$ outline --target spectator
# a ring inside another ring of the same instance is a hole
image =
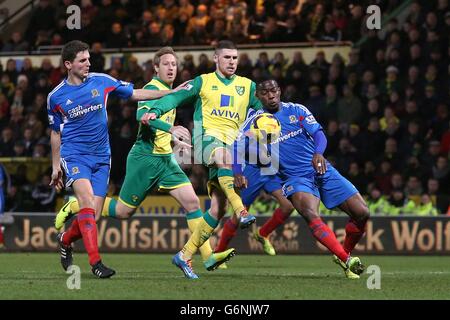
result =
[[[430,195],[425,193],[426,194],[421,195],[421,197],[420,204],[415,212],[418,216],[436,216],[438,215],[438,211],[437,209],[434,205],[431,199]]]
[[[10,40],[3,46],[2,51],[6,52],[23,51],[28,51],[29,47],[28,42],[22,38],[22,34],[17,31],[12,33]]]
[[[49,0],[40,0],[36,9],[33,10],[31,16],[27,29],[25,33],[28,37],[27,39],[29,43],[35,43],[36,38],[39,33],[42,35],[43,34],[48,37],[50,33],[56,26],[55,18],[56,16],[56,12],[53,6],[51,5]]]
[[[41,181],[34,187],[32,191],[31,196],[35,203],[33,207],[33,211],[42,212],[53,212],[55,207],[56,201],[56,193],[55,188],[49,185],[51,180],[50,176],[49,174],[45,174],[41,177]]]
[[[405,189],[405,192],[407,196],[414,196],[421,195],[423,191],[422,183],[418,177],[418,176],[413,175],[408,178]]]
[[[343,97],[338,100],[338,119],[341,125],[344,125],[348,127],[351,123],[359,123],[361,118],[362,109],[362,105],[360,99],[354,95],[352,91],[348,85],[344,85],[343,92]]]
[[[444,213],[446,212],[449,205],[450,198],[448,194],[447,195],[443,193],[440,189],[440,185],[438,180],[433,178],[429,178],[427,182],[427,189],[426,191],[432,198],[433,196],[436,204],[436,207],[440,213]]]
[[[118,22],[116,22],[111,25],[111,32],[107,34],[105,45],[108,48],[118,48],[127,47],[128,43],[127,36],[123,30],[123,26]]]
[[[9,127],[5,127],[2,131],[2,133],[0,142],[0,157],[12,157],[14,154],[14,141],[13,130]]]
[[[438,157],[435,164],[432,169],[432,174],[433,178],[437,179],[445,192],[448,193],[450,188],[450,169],[447,158],[443,156],[438,156]]]
[[[389,199],[389,205],[387,209],[387,214],[391,216],[397,216],[401,214],[414,214],[416,211],[416,206],[414,202],[406,197],[404,193],[401,189],[396,189],[391,192]]]
[[[367,200],[367,204],[369,208],[370,213],[374,215],[383,215],[387,214],[389,206],[389,203],[382,194],[378,188],[374,188],[369,192],[369,196]]]
[[[94,42],[90,51],[90,64],[91,62],[90,71],[93,72],[97,72],[102,73],[104,72],[105,62],[105,58],[102,52],[102,44],[99,42]]]

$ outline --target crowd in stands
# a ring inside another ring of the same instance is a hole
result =
[[[238,74],[257,82],[269,78],[275,78],[282,87],[282,100],[301,103],[310,109],[324,128],[328,139],[326,158],[366,196],[372,212],[396,215],[400,213],[443,214],[448,212],[450,195],[450,116],[449,111],[450,91],[450,8],[448,0],[431,1],[413,1],[406,21],[401,24],[395,19],[389,21],[383,36],[375,30],[361,31],[363,6],[348,7],[348,1],[265,1],[265,7],[257,7],[254,2],[234,1],[213,1],[165,0],[154,6],[134,0],[116,2],[104,0],[100,3],[82,0],[83,21],[100,22],[103,28],[110,26],[118,33],[110,38],[106,29],[101,33],[102,39],[93,38],[99,33],[83,30],[76,37],[91,42],[91,71],[103,72],[141,87],[153,77],[153,67],[151,59],[141,66],[131,54],[113,60],[110,68],[105,69],[104,47],[151,46],[190,44],[210,44],[215,40],[227,37],[239,43],[246,43],[253,39],[258,42],[272,42],[286,37],[290,25],[296,28],[290,41],[311,41],[323,39],[331,25],[340,34],[338,39],[357,41],[363,36],[368,38],[358,47],[352,48],[348,57],[328,56],[318,48],[314,61],[305,63],[300,49],[288,60],[281,50],[271,57],[262,48],[257,59],[253,61],[244,53],[240,55]],[[19,62],[11,58],[0,70],[0,157],[48,157],[50,151],[47,125],[46,94],[64,78],[64,69],[45,58],[40,66],[33,66],[29,58]],[[136,104],[110,98],[108,104],[113,162],[110,193],[117,194],[124,176],[126,156],[135,139],[138,124],[135,119]],[[180,57],[178,83],[212,71],[216,68],[209,56],[203,53],[196,62],[190,54]],[[205,194],[207,174],[202,165],[183,165],[198,194]],[[192,129],[192,106],[186,106],[177,111],[177,123]],[[19,176],[12,176],[12,186],[27,191],[31,199],[34,186]],[[59,36],[61,43],[72,38],[57,29],[65,29],[48,18],[47,31]],[[9,207],[19,211],[23,209],[16,198],[27,194],[20,190],[9,195]],[[237,24],[243,29],[238,33],[243,37],[240,42],[230,32]],[[280,35],[271,38],[265,31],[274,27]],[[39,181],[43,190],[49,175],[45,173]],[[400,1],[379,1],[387,7]],[[43,4],[49,1],[42,1],[38,10],[51,10]],[[167,34],[171,28],[174,35],[169,42]],[[54,8],[49,17],[60,17]],[[37,32],[44,29],[30,23]],[[66,6],[74,1],[63,1]]]
[[[209,45],[226,38],[238,44],[259,43],[317,41],[357,41],[361,35],[361,27],[366,18],[362,7],[374,1],[358,1],[364,5],[349,6],[352,1],[345,0],[331,1],[303,0],[254,0],[250,1],[236,0],[154,0],[150,1],[134,0],[61,0],[58,6],[53,6],[50,0],[41,0],[32,14],[29,25],[24,35],[18,31],[13,33],[9,39],[1,39],[4,43],[0,47],[1,51],[12,51],[35,50],[42,46],[57,46],[74,39],[82,39],[89,43],[100,42],[105,48],[150,47],[189,45]],[[71,5],[78,5],[81,10],[81,29],[69,30],[66,26],[69,15],[65,9]],[[390,12],[400,1],[384,1],[378,1],[384,13]]]

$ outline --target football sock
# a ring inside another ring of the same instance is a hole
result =
[[[192,234],[193,234],[198,224],[199,224],[203,217],[203,214],[200,208],[198,210],[191,212],[187,213],[186,217],[187,221],[188,227]],[[211,255],[212,251],[212,249],[209,241],[205,241],[203,245],[199,248],[200,253],[203,260],[204,261]]]
[[[347,262],[349,255],[344,249],[337,239],[333,231],[323,222],[321,218],[316,218],[309,223],[309,227],[314,237],[322,244],[326,247],[342,261]]]
[[[101,215],[104,217],[111,217],[116,218],[116,206],[117,200],[113,198],[109,197],[106,197],[103,206]]]
[[[281,208],[277,208],[270,219],[264,223],[264,225],[260,228],[259,233],[262,237],[268,237],[269,234],[279,226],[283,224],[287,219],[290,216],[285,216],[282,211]]]
[[[351,252],[358,243],[359,241],[363,236],[365,232],[367,219],[361,223],[357,223],[354,219],[350,219],[348,223],[346,224],[345,231],[346,233],[344,241],[344,246],[343,244],[344,249],[347,253],[351,253]]]
[[[211,216],[207,210],[200,220],[197,225],[194,231],[188,241],[182,249],[183,257],[188,260],[191,259],[197,250],[199,248],[207,241],[218,224],[218,220]]]
[[[62,240],[62,243],[67,246],[72,245],[70,244],[81,238],[82,236],[79,226],[78,219],[74,219],[71,225],[68,230],[64,233]]]
[[[113,198],[109,197],[105,197],[105,201],[103,206],[101,215],[104,217],[111,217],[116,218],[116,206],[117,200]],[[78,201],[73,201],[70,206],[70,210],[73,214],[77,214],[80,210],[79,204]]]
[[[89,257],[89,263],[93,266],[100,260],[100,256],[98,251],[98,247],[97,230],[95,218],[95,210],[91,208],[82,208],[79,213],[77,217],[79,225],[80,230],[82,235],[84,245]]]
[[[235,192],[234,179],[233,173],[231,169],[219,168],[218,171],[218,181],[220,185],[222,190],[225,194],[232,207],[235,214],[239,217],[241,213],[245,208],[239,195]]]
[[[237,228],[238,228],[238,224],[233,223],[232,219],[230,217],[224,224],[219,241],[214,251],[217,252],[222,252],[226,250],[231,240],[236,234]]]

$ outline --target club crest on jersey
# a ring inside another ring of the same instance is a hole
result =
[[[295,115],[290,115],[289,118],[291,124],[293,123],[297,123],[298,121],[298,120]]]
[[[237,94],[239,94],[241,97],[245,92],[245,87],[243,86],[235,86],[235,87]]]
[[[79,168],[77,167],[73,167],[72,170],[72,174],[74,175],[79,173]]]
[[[93,89],[91,90],[92,96],[92,98],[100,96],[100,95],[97,89]]]
[[[215,85],[214,84],[211,88],[212,91],[217,91],[218,89],[219,88]]]

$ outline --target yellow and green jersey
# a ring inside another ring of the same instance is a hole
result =
[[[141,154],[147,154],[161,156],[166,156],[172,154],[171,139],[171,134],[167,133],[174,123],[176,114],[175,109],[172,109],[162,115],[158,120],[150,121],[149,126],[141,124],[139,125],[139,129],[136,141],[132,149],[133,152],[137,152]],[[153,90],[171,90],[170,86],[165,83],[159,78],[155,77],[148,83],[144,87],[144,89]],[[157,100],[151,100],[149,101],[142,101],[138,103],[137,118],[138,122],[142,115],[151,109]]]
[[[252,108],[256,110],[262,109],[262,105],[255,95],[256,86],[254,82],[247,78],[234,75],[230,78],[224,78],[215,72],[197,76],[189,85],[187,90],[181,90],[177,92],[166,96],[156,101],[150,109],[159,116],[185,103],[194,103],[194,138],[200,134],[211,136],[227,144],[232,144],[236,138],[240,127],[245,120],[248,113],[248,109]]]

